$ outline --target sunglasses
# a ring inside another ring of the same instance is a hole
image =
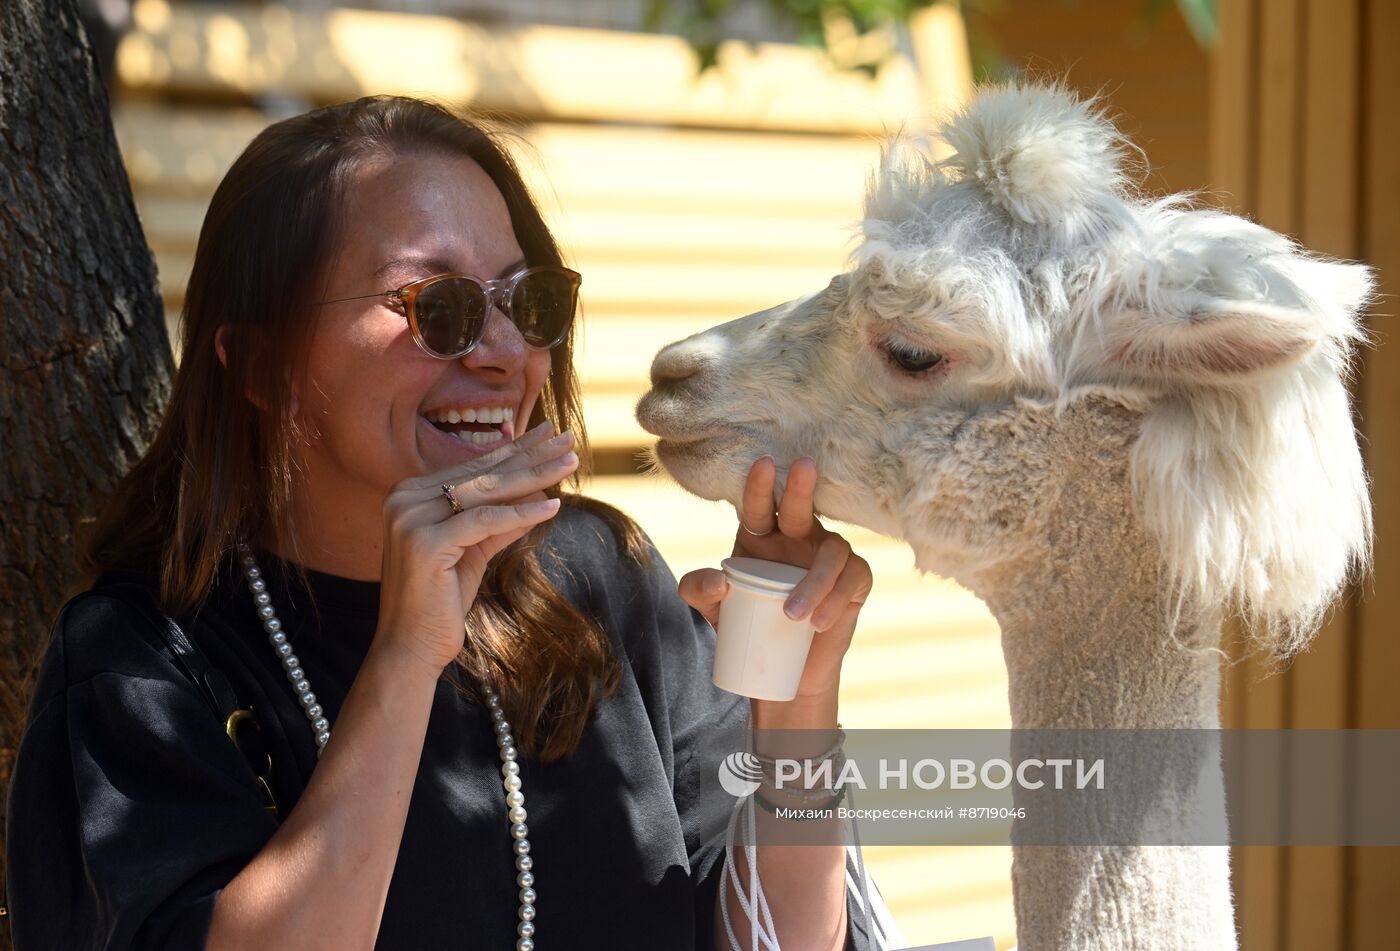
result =
[[[470,353],[482,340],[490,310],[493,305],[513,322],[528,345],[537,349],[552,349],[567,337],[576,312],[578,292],[582,279],[579,273],[556,264],[527,267],[511,276],[482,282],[464,274],[450,273],[421,279],[386,292],[329,300],[325,304],[384,297],[401,308],[416,343],[427,355],[442,359],[456,359]]]

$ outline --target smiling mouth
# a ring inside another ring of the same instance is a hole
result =
[[[433,411],[422,415],[436,429],[465,443],[476,445],[487,445],[501,441],[513,427],[514,409],[507,407],[465,407],[461,408]]]

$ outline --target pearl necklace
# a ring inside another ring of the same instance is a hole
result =
[[[535,951],[535,882],[519,767],[517,750],[497,692],[487,689],[485,696],[491,715],[502,765],[501,770],[516,866],[519,895],[517,951]],[[330,739],[330,723],[316,697],[276,613],[271,597],[251,549],[246,543],[240,542],[237,547],[243,572],[263,627],[285,673],[310,724],[319,759]]]

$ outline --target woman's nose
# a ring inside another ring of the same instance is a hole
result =
[[[466,366],[474,369],[493,370],[509,375],[520,371],[528,360],[529,349],[518,328],[494,303],[488,312],[482,338],[475,348],[461,358]]]

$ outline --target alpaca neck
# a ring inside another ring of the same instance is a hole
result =
[[[1126,544],[1095,549],[1094,565],[1077,566],[1043,555],[1018,565],[984,595],[1001,625],[1015,729],[1218,728],[1218,625],[1206,619],[1167,630],[1155,562],[1141,554],[1154,549]],[[1018,846],[1014,849],[1013,882],[1021,951],[1136,951],[1236,947],[1227,847]],[[1182,772],[1206,799],[1224,785],[1218,760],[1169,769],[1179,794]],[[1082,828],[1093,828],[1098,816],[1063,816]]]

